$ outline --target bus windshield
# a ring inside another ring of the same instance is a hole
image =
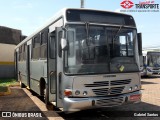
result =
[[[119,67],[122,65],[127,66],[122,72],[127,72],[138,71],[137,63],[136,62],[135,57],[138,55],[135,55],[135,49],[138,49],[137,48],[135,44],[136,38],[136,29],[127,28],[120,26],[121,27],[117,27],[94,25],[77,25],[71,24],[73,25],[67,25],[67,35],[66,33],[68,44],[68,48],[66,52],[65,50],[65,65],[64,67],[65,73],[74,74],[83,74],[112,73],[119,72]]]
[[[148,55],[148,66],[153,67],[160,67],[160,52],[149,52]]]

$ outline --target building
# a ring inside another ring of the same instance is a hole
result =
[[[21,30],[14,29],[6,27],[0,26],[0,78],[13,78],[15,77],[15,73],[14,58],[14,49],[17,44],[23,39],[24,39],[24,35],[23,37],[22,34]]]

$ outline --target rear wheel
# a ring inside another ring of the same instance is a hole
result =
[[[44,93],[43,98],[46,104],[47,97],[46,88],[44,88],[43,92],[44,90]]]
[[[24,82],[23,84],[21,80],[20,82],[20,86],[21,88],[25,88]]]

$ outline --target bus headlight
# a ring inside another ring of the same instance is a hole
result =
[[[129,91],[132,91],[132,87],[131,88],[130,86]]]
[[[135,89],[138,89],[138,87],[139,86],[135,85]]]
[[[85,96],[89,93],[86,91],[84,91],[83,94]]]
[[[77,89],[75,92],[75,95],[79,95],[80,93],[79,89],[78,91]]]

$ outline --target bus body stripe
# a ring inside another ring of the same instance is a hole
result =
[[[0,65],[14,65],[14,62],[1,61],[0,60]]]

